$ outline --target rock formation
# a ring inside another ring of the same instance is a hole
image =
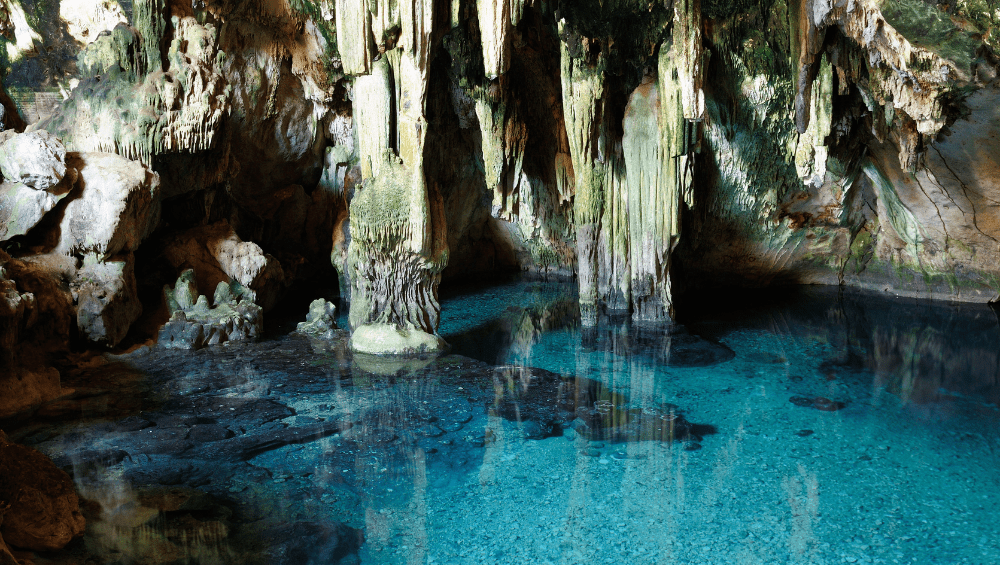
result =
[[[63,548],[74,537],[84,533],[85,521],[80,511],[78,498],[72,481],[66,473],[58,468],[46,457],[33,449],[12,443],[0,430],[0,535],[0,552],[4,551],[3,541],[16,547],[38,551],[51,551]]]
[[[216,285],[211,305],[207,296],[200,293],[194,269],[189,269],[182,272],[173,287],[169,286],[164,287],[164,296],[171,318],[159,331],[158,342],[160,346],[175,349],[194,349],[222,343],[257,339],[263,332],[263,309],[253,301],[253,293],[236,281],[221,281]]]
[[[594,324],[601,312],[626,313],[641,321],[668,321],[687,287],[789,283],[849,285],[911,295],[987,302],[999,296],[1000,218],[996,213],[997,156],[998,17],[977,0],[960,0],[944,8],[918,0],[636,1],[474,0],[294,0],[290,2],[137,0],[128,9],[64,10],[57,16],[29,18],[16,0],[0,18],[8,55],[2,70],[6,119],[15,129],[24,110],[35,151],[4,153],[0,236],[19,257],[52,251],[78,258],[76,269],[95,284],[74,283],[81,334],[109,346],[119,342],[139,310],[130,295],[129,266],[145,237],[160,226],[171,280],[193,267],[201,289],[237,282],[267,311],[290,284],[330,279],[349,303],[356,350],[386,353],[438,349],[439,281],[511,270],[577,277],[583,323]],[[106,194],[89,171],[130,167],[129,196]],[[60,213],[70,220],[50,250],[38,242]],[[81,229],[80,217],[116,217],[114,232],[109,224]],[[130,160],[115,165],[92,151],[114,152]],[[61,158],[48,133],[70,151]]]
[[[333,304],[321,298],[319,298],[310,303],[309,311],[305,322],[299,322],[296,327],[297,332],[314,337],[328,339],[332,337],[333,331],[337,329],[335,317],[336,308]]]
[[[49,270],[13,258],[0,250],[0,419],[12,417],[62,395],[59,371],[49,365],[46,354],[52,351],[65,350],[69,344],[70,328],[74,315],[71,297]]]

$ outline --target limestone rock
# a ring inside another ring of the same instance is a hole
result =
[[[48,191],[31,189],[20,183],[5,182],[0,185],[0,242],[26,233],[32,228],[65,197],[70,194],[70,190],[65,190],[58,194]],[[76,178],[75,169],[72,178]]]
[[[188,269],[181,274],[173,287],[164,287],[164,296],[172,318],[159,331],[158,346],[175,349],[195,349],[231,341],[255,340],[263,333],[263,309],[250,299],[250,292],[237,282],[219,282],[214,293],[214,305],[210,306],[207,296],[199,293],[194,270]]]
[[[119,3],[103,0],[87,2],[61,2],[59,8],[61,19],[66,22],[68,33],[82,45],[86,45],[95,40],[101,32],[114,29],[116,25],[127,23],[127,16]]]
[[[515,29],[520,20],[528,2],[524,0],[476,0],[481,36],[485,73],[488,78],[494,79],[506,72],[510,64],[512,36],[516,34]]]
[[[65,472],[57,468],[47,457],[32,449],[10,442],[6,435],[0,430],[0,501],[10,504],[10,508],[4,513],[0,532],[6,542],[12,546],[37,551],[53,551],[63,548],[74,537],[84,533],[85,521],[79,509],[79,501],[73,482]]]
[[[402,329],[390,324],[368,324],[354,330],[350,340],[350,345],[353,350],[360,353],[382,355],[414,355],[439,351],[447,347],[444,341],[438,336],[415,329]]]
[[[409,170],[394,158],[388,157],[381,167],[382,174],[368,181],[358,191],[350,208],[352,237],[348,250],[348,266],[352,286],[351,295],[350,321],[354,332],[362,331],[363,337],[355,343],[367,353],[378,353],[378,347],[385,347],[383,353],[398,353],[404,350],[436,348],[444,344],[435,337],[440,308],[436,293],[441,273],[447,261],[447,246],[441,224],[435,224],[420,161]],[[413,336],[421,336],[415,345],[408,342]]]
[[[69,340],[69,325],[73,315],[71,297],[60,288],[60,283],[51,271],[14,259],[0,250],[0,420],[32,409],[44,402],[55,398],[61,394],[60,377],[57,370],[46,365],[45,352],[67,348]]]
[[[367,74],[374,49],[371,27],[371,16],[368,9],[368,3],[361,0],[337,0],[335,9],[338,38],[343,38],[340,47],[345,72],[353,74]]]
[[[221,73],[218,45],[218,29],[210,23],[200,24],[191,16],[178,18],[173,27],[172,40],[161,54],[162,37],[156,37],[166,29],[162,8],[157,10],[154,2],[142,2],[142,13],[133,13],[134,28],[123,24],[116,26],[112,33],[101,35],[81,52],[78,61],[83,79],[57,113],[39,122],[38,127],[57,134],[71,150],[115,153],[150,164],[154,155],[208,150],[216,146],[216,134],[229,110],[229,86]],[[163,59],[169,64],[163,68]]]
[[[80,179],[77,184],[80,193],[66,205],[61,224],[61,232],[57,250],[65,254],[94,254],[102,259],[123,252],[133,252],[156,226],[160,217],[159,175],[140,163],[109,153],[69,153],[68,160],[69,164],[80,171]]]
[[[134,270],[134,259],[131,252],[100,262],[90,255],[85,260],[85,264],[78,274],[79,289],[78,293],[77,322],[81,335],[92,341],[114,347],[124,338],[133,322],[139,317],[143,308],[139,301]]]
[[[306,321],[297,324],[296,331],[303,334],[323,338],[328,338],[332,336],[332,331],[337,329],[336,318],[336,307],[331,303],[319,297],[311,303]]]
[[[359,154],[363,178],[370,178],[378,174],[384,159],[384,153],[394,145],[391,130],[393,102],[393,84],[391,71],[385,57],[374,63],[371,74],[359,77],[356,81],[354,92],[357,103],[356,118],[358,126]]]
[[[66,174],[66,150],[61,142],[46,131],[34,131],[13,137],[0,145],[0,170],[7,181],[18,182],[36,190],[47,190],[58,185]]]
[[[177,269],[193,269],[197,275],[197,288],[214,288],[221,282],[229,283],[235,281],[246,290],[245,297],[263,307],[265,312],[270,310],[277,301],[285,279],[284,271],[276,259],[263,251],[258,244],[241,240],[229,224],[225,221],[214,224],[192,229],[177,235],[169,242],[165,254],[168,261]]]

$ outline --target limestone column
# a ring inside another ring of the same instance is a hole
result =
[[[351,242],[348,251],[348,267],[352,275],[352,298],[350,312],[351,346],[356,352],[378,354],[411,354],[441,349],[445,344],[436,334],[440,310],[437,293],[441,273],[447,263],[448,252],[442,204],[425,176],[424,157],[429,125],[426,116],[433,20],[433,0],[405,0],[399,4],[400,35],[397,53],[387,53],[372,64],[372,74],[358,78],[355,88],[355,105],[358,122],[364,180],[350,206]]]

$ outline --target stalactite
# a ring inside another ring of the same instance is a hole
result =
[[[604,100],[604,55],[600,53],[593,62],[571,56],[569,47],[564,40],[561,44],[561,69],[563,108],[576,185],[574,201],[574,216],[576,227],[581,316],[584,324],[595,324],[599,299],[597,287],[599,221],[603,210],[605,161],[604,157],[606,138],[602,123]],[[583,54],[589,52],[589,39],[581,38]],[[565,20],[559,22],[560,35],[565,34]]]
[[[338,44],[344,70],[347,74],[362,75],[370,72],[375,53],[372,31],[371,15],[368,9],[369,0],[337,0],[335,9]]]
[[[359,153],[362,174],[364,178],[370,178],[379,174],[379,169],[385,160],[384,154],[393,148],[392,140],[395,136],[392,125],[396,123],[394,99],[394,87],[391,70],[387,58],[383,57],[374,63],[371,74],[358,77],[355,82],[354,93],[355,105],[354,105],[358,131]]]
[[[476,0],[479,27],[481,35],[485,71],[486,77],[492,80],[506,72],[510,64],[511,36],[515,27],[520,21],[529,0]]]

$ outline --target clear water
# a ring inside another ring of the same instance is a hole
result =
[[[581,563],[941,563],[1000,564],[1000,324],[990,308],[846,295],[819,289],[705,299],[679,313],[684,327],[641,326],[609,319],[596,328],[580,327],[572,284],[515,283],[452,293],[442,300],[441,334],[454,346],[450,356],[395,364],[349,354],[342,339],[329,343],[283,334],[255,345],[188,352],[140,351],[124,358],[82,360],[89,366],[64,374],[77,393],[42,410],[32,421],[9,425],[15,439],[36,446],[70,471],[87,502],[88,532],[62,553],[34,557],[36,563],[365,563]]]

